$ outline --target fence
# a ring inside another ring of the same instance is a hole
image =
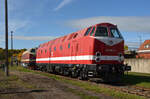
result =
[[[124,63],[130,65],[131,67],[131,71],[134,72],[148,73],[150,73],[150,59],[125,59]]]

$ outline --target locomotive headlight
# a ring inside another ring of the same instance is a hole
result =
[[[124,60],[124,57],[122,53],[120,53],[118,54],[119,58],[118,61],[121,62]]]
[[[95,61],[98,62],[100,62],[100,57],[96,57]]]
[[[96,52],[96,56],[99,57],[101,56],[101,53],[100,52]]]

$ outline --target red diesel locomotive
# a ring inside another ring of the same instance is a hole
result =
[[[27,68],[34,69],[36,68],[36,49],[32,48],[33,49],[30,49],[24,52],[21,57],[21,64],[22,66]]]
[[[130,70],[130,66],[127,66],[123,64],[124,60],[124,41],[122,36],[117,28],[117,26],[109,23],[100,23],[84,29],[56,39],[40,45],[37,50],[36,55],[36,64],[38,69],[49,72],[56,73],[64,75],[68,75],[74,77],[78,77],[81,79],[99,78],[102,80],[110,82],[111,81],[115,81],[119,80],[126,70]]]

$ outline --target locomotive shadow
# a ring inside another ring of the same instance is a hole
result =
[[[145,76],[141,75],[126,75],[122,78],[122,82],[128,85],[135,85],[143,83],[149,83],[150,86],[150,75]]]
[[[149,86],[150,89],[150,74],[149,76],[135,75],[125,75],[122,79],[121,81],[116,83],[117,82],[113,83],[104,83],[106,84],[114,86],[129,86],[133,85],[142,84],[144,86]],[[100,83],[102,83],[101,81]]]

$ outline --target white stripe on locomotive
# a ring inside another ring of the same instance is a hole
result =
[[[37,58],[36,61],[60,61],[73,60],[96,60],[94,59],[98,56],[92,55],[85,55],[83,56],[74,56],[62,57],[58,57],[44,58]],[[100,60],[115,60],[117,61],[121,58],[118,56],[99,56]]]

